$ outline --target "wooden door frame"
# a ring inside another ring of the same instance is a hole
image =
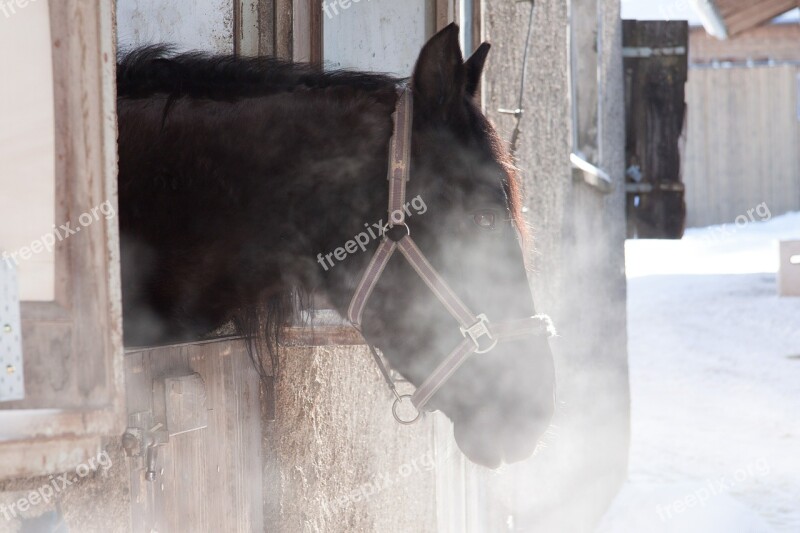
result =
[[[235,0],[233,5],[234,23],[234,51],[237,55],[260,56],[270,56],[286,60],[322,64],[322,0]]]
[[[99,452],[103,435],[121,434],[125,425],[121,301],[118,223],[116,217],[99,217],[76,234],[55,243],[55,299],[51,302],[22,302],[22,334],[26,399],[2,404],[1,416],[15,416],[21,425],[12,440],[0,441],[0,479],[57,473],[72,469]],[[57,222],[71,221],[75,229],[79,216],[108,201],[117,213],[116,162],[116,118],[114,8],[113,1],[49,0],[53,71],[55,120],[55,218]]]
[[[458,20],[458,12],[459,0],[433,0],[435,13],[435,31],[439,31],[452,22]],[[473,50],[464,50],[465,54],[469,54],[482,43],[482,22],[483,6],[484,0],[472,0],[472,35],[473,37],[471,45]]]

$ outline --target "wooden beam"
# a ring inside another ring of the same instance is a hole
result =
[[[324,55],[323,44],[323,28],[322,5],[323,0],[309,0],[311,5],[309,25],[310,55],[310,62],[315,64],[322,65]]]
[[[287,60],[291,60],[293,56],[293,40],[294,30],[293,19],[294,15],[293,4],[293,0],[275,0],[274,15],[274,31],[273,52],[275,57]]]
[[[472,41],[471,45],[473,50],[477,49],[483,42],[483,27],[482,23],[483,7],[483,0],[473,0],[472,5]],[[465,51],[468,54],[472,51]]]
[[[322,0],[293,0],[293,46],[292,57],[293,61],[321,64],[323,55],[322,44]]]
[[[799,0],[763,0],[754,2],[750,0],[717,0],[716,4],[730,35],[734,35],[763,24],[800,5]]]
[[[446,27],[449,23],[453,21],[453,14],[451,8],[451,0],[435,0],[435,18],[436,22],[435,26],[435,30],[438,31]]]

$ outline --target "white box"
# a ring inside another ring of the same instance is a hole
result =
[[[800,297],[800,239],[793,241],[784,241],[780,242],[780,260],[778,276],[778,287],[779,295],[785,297],[793,296]]]

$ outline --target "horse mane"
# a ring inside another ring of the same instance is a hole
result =
[[[120,54],[117,65],[117,97],[130,99],[145,98],[161,93],[169,95],[232,101],[250,97],[308,89],[325,89],[333,87],[345,87],[364,92],[389,91],[393,95],[394,89],[401,80],[384,74],[342,70],[325,70],[319,65],[291,62],[269,57],[238,57],[234,55],[217,55],[201,52],[176,53],[173,47],[161,43],[142,47]]]

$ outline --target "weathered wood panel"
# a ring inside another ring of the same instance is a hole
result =
[[[765,202],[772,216],[800,209],[800,112],[798,98],[800,87],[800,66],[784,65],[771,67],[708,69],[691,69],[687,86],[688,120],[683,172],[687,193],[687,222],[690,227],[730,223]]]
[[[126,354],[126,385],[128,396],[129,426],[136,427],[154,407],[154,383],[165,377],[198,373],[206,385],[207,428],[170,437],[166,445],[157,447],[155,480],[146,480],[146,457],[140,456],[131,461],[131,499],[133,532],[168,531],[211,531],[244,532],[265,531],[263,479],[264,465],[262,451],[263,426],[262,419],[262,397],[259,377],[248,356],[243,341],[224,341],[201,344],[150,349]]]
[[[628,237],[651,238],[680,238],[683,234],[686,212],[683,187],[681,183],[681,170],[679,142],[684,130],[685,104],[685,84],[687,77],[688,22],[683,21],[623,21],[626,116],[626,152],[629,186],[646,186],[650,190],[630,192],[627,196]]]
[[[292,31],[293,60],[299,62],[309,62],[318,64],[322,61],[323,47],[322,34],[323,30],[322,9],[327,4],[320,0],[293,0]]]
[[[9,450],[0,466],[0,477],[50,473],[80,459],[81,454],[72,453],[71,458],[50,456],[58,436],[65,436],[65,447],[73,450],[75,443],[94,438],[96,443],[82,455],[87,456],[99,448],[99,436],[119,432],[123,425],[121,316],[117,225],[115,218],[101,216],[89,223],[80,222],[80,232],[56,243],[55,301],[25,303],[22,309],[23,347],[27,395],[24,400],[2,404],[4,408],[40,411],[24,421],[15,437],[0,435],[0,451]],[[113,3],[66,0],[49,4],[52,47],[55,121],[55,219],[60,223],[70,221],[74,229],[83,216],[105,203],[116,212],[116,133],[114,77]],[[48,443],[31,443],[25,456],[19,456],[20,440],[27,437],[45,437],[53,439]],[[0,422],[0,431],[7,426]]]

